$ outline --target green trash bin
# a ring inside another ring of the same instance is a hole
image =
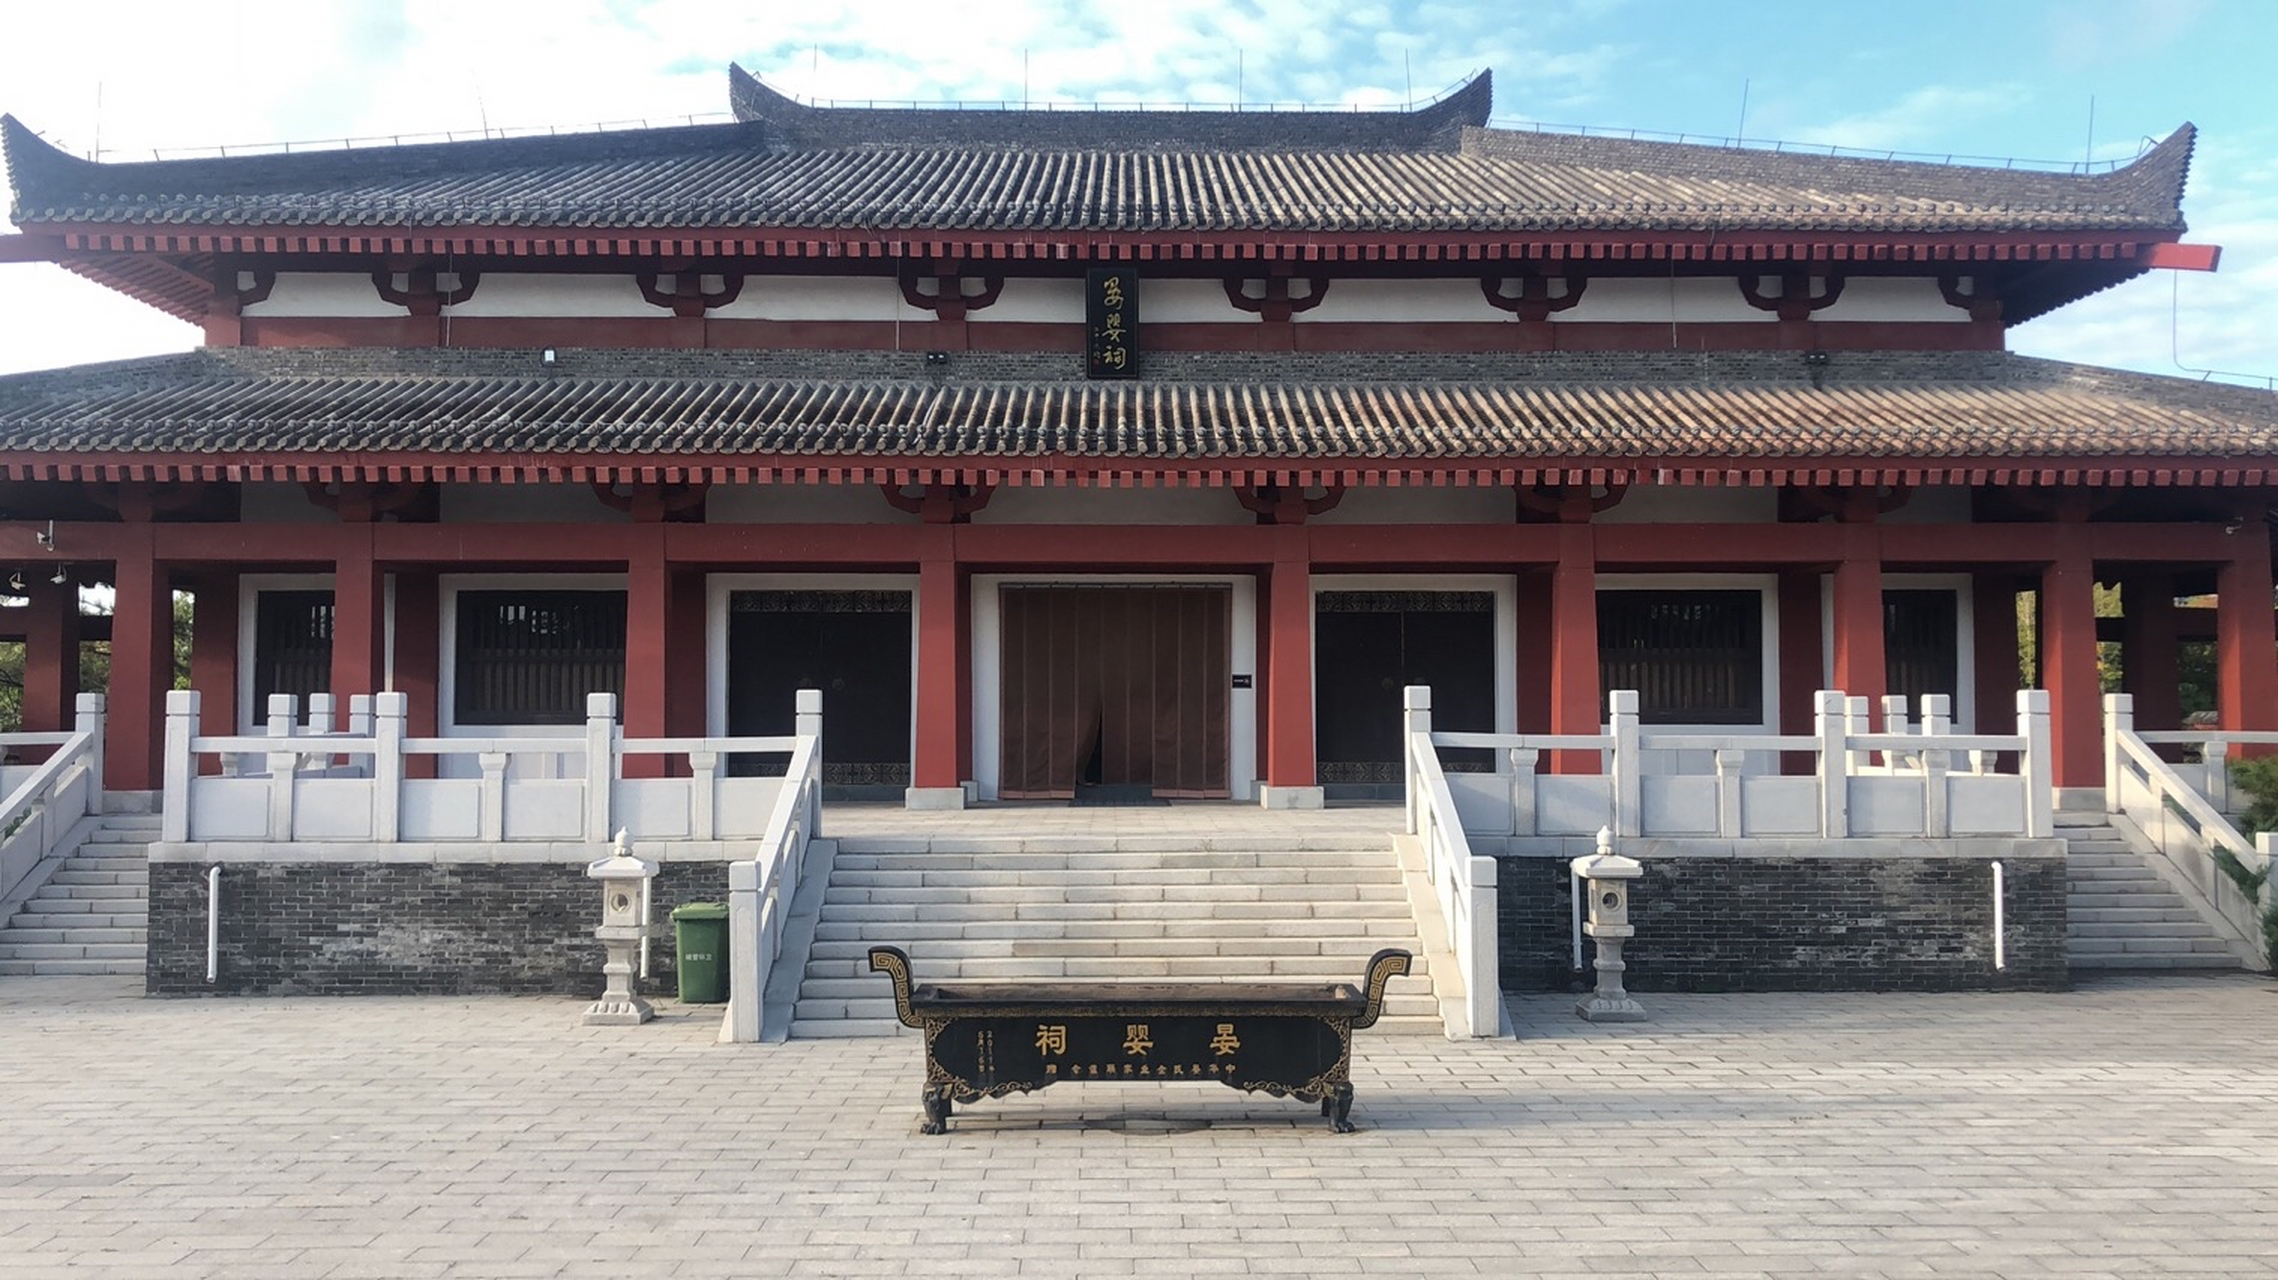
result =
[[[720,1003],[728,1000],[727,939],[729,909],[725,904],[700,902],[681,905],[670,913],[674,926],[679,1000],[688,1003]]]

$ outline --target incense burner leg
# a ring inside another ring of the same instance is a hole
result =
[[[945,1086],[928,1085],[921,1088],[921,1104],[925,1118],[920,1128],[921,1133],[932,1135],[944,1134],[947,1129],[947,1122],[952,1110],[951,1095]]]
[[[1332,1130],[1338,1133],[1353,1133],[1357,1128],[1349,1119],[1354,1097],[1354,1087],[1348,1082],[1335,1085],[1333,1094],[1323,1100],[1323,1112],[1329,1119]]]

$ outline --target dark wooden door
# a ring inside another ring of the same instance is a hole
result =
[[[1001,795],[1007,798],[1073,797],[1079,784],[1151,788],[1154,795],[1175,798],[1223,797],[1229,794],[1231,588],[1220,586],[1007,586],[1000,595],[1003,641]]]
[[[1495,726],[1494,597],[1489,592],[1331,591],[1317,594],[1315,624],[1315,702],[1317,771],[1321,784],[1399,784],[1403,778],[1400,735],[1402,688],[1412,684],[1432,687],[1435,730],[1491,733]]]
[[[825,793],[844,798],[899,795],[910,779],[912,605],[907,591],[762,591],[732,591],[729,598],[727,679],[728,733],[737,736],[783,736],[793,732],[795,691],[812,687],[823,692]],[[781,772],[781,760],[739,756],[729,761],[732,773]]]

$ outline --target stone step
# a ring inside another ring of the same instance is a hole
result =
[[[2084,852],[2078,849],[2069,851],[2065,862],[2068,870],[2084,868],[2139,867],[2143,866],[2141,857],[2130,850],[2123,848],[2117,850]]]
[[[146,886],[148,882],[147,867],[123,868],[108,868],[95,866],[82,859],[73,858],[51,875],[48,881],[49,885],[101,885]]]
[[[1320,956],[1349,958],[1356,975],[1367,955],[1351,936],[1329,937],[1303,934],[1284,936],[1181,936],[1156,933],[1108,939],[1075,934],[1053,938],[971,938],[907,935],[910,944],[903,947],[921,967],[934,958],[952,959],[1030,955],[1086,956],[1095,957],[1124,955],[1149,958],[1267,957]],[[902,945],[884,937],[817,938],[810,948],[809,963],[867,964],[868,949],[876,945]],[[1409,923],[1406,937],[1413,939],[1413,926]],[[1392,934],[1395,946],[1402,935]]]
[[[1414,936],[1414,923],[1406,918],[1379,915],[1353,919],[1323,918],[1304,915],[1265,917],[1228,911],[1161,917],[1159,930],[1161,936],[1301,938]],[[873,905],[827,913],[817,928],[816,939],[845,940],[850,937],[883,942],[924,936],[920,929],[941,918],[905,908]],[[1118,914],[1110,904],[1032,904],[1011,908],[1015,919],[1132,924],[1129,913]],[[861,918],[846,918],[859,910]]]
[[[33,961],[87,959],[131,959],[139,961],[144,956],[144,947],[138,943],[75,943],[15,942],[0,933],[0,959]]]
[[[1142,915],[1236,914],[1263,918],[1303,917],[1338,918],[1405,913],[1405,893],[1364,898],[1321,899],[1310,895],[1263,896],[1253,888],[1211,889],[1088,886],[1071,888],[1026,886],[891,890],[843,890],[833,887],[825,895],[825,910],[859,919],[859,913],[870,908],[915,908],[921,916],[935,907],[986,906],[1011,916],[1017,908],[1041,904],[1096,905],[1125,908]]]
[[[2067,897],[2068,912],[2073,909],[2095,909],[2187,906],[2179,896],[2163,887],[2156,891],[2129,892],[2116,890],[2091,893],[2070,893]]]
[[[2240,968],[2239,959],[2228,953],[2198,952],[2176,953],[2130,953],[2072,955],[2068,967],[2078,970],[2161,970],[2182,969],[2205,970],[2236,970]]]
[[[2088,956],[2131,956],[2141,954],[2206,954],[2232,958],[2229,946],[2219,937],[2185,938],[2162,937],[2081,937],[2068,940],[2068,951],[2076,958]]]
[[[2203,921],[2195,917],[2187,921],[2119,921],[2071,919],[2067,927],[2068,937],[2077,939],[2096,938],[2197,940],[2202,939],[2219,939],[2219,935]]]
[[[833,888],[907,889],[958,887],[1063,886],[1074,888],[1146,887],[1166,889],[1267,888],[1310,885],[1386,887],[1398,892],[1401,882],[1397,868],[1280,866],[1272,867],[1180,868],[1116,871],[1039,868],[992,870],[974,868],[834,870],[830,883]]]
[[[0,958],[0,976],[121,975],[133,975],[145,972],[141,949],[137,947],[135,959],[50,959],[36,960]]]
[[[140,901],[147,896],[143,885],[97,884],[57,884],[52,881],[41,888],[35,900],[93,900],[128,899]]]
[[[1226,985],[1267,981],[1322,984],[1353,983],[1359,977],[1358,966],[1346,963],[1306,965],[1300,959],[1261,959],[1237,971],[1200,961],[1168,961],[1147,969],[1118,960],[1095,968],[1068,968],[1088,963],[1081,960],[1048,963],[991,961],[941,962],[920,968],[918,983],[978,981],[1051,980],[1112,982],[1152,982],[1175,978],[1182,986]],[[801,999],[877,998],[888,989],[882,976],[848,968],[831,977],[809,971],[801,987]],[[1427,976],[1413,970],[1392,989],[1423,998],[1430,998],[1422,983]]]
[[[2093,866],[2073,866],[2068,863],[2067,872],[2068,883],[2075,884],[2091,883],[2101,881],[2122,881],[2148,878],[2158,880],[2158,874],[2139,858],[2125,865]]]
[[[1284,954],[1245,948],[1204,955],[1057,954],[1030,950],[1003,954],[958,954],[927,949],[923,962],[917,962],[920,982],[1019,977],[1062,977],[1106,980],[1172,978],[1185,982],[1236,982],[1266,979],[1301,978],[1326,982],[1356,982],[1367,956],[1357,956],[1348,948]],[[812,958],[802,972],[806,990],[820,983],[840,981],[877,981],[865,956]],[[1409,976],[1426,979],[1430,972],[1422,956],[1413,958]]]
[[[846,997],[809,998],[803,992],[793,1011],[794,1024],[837,1019],[872,1020],[892,1020],[895,1016],[895,1007],[890,988],[879,994],[881,983],[870,990]],[[1436,999],[1428,994],[1398,994],[1393,990],[1387,990],[1383,1010],[1388,1017],[1437,1018],[1438,1008]]]
[[[28,905],[8,922],[8,930],[36,929],[131,928],[139,931],[147,927],[147,915],[145,911],[122,912],[68,912],[52,913],[33,911]],[[0,932],[0,940],[13,936],[12,932]]]
[[[67,945],[131,943],[140,945],[146,941],[146,929],[141,927],[51,927],[26,925],[22,916],[17,916],[0,936],[0,953],[5,953],[9,948],[26,944],[63,944]]]
[[[1238,920],[1259,926],[1317,923],[1333,932],[1352,919],[1404,918],[1382,910],[1362,911],[1355,917],[1315,911],[1311,905],[1264,902],[1078,902],[1042,901],[979,902],[962,899],[938,902],[825,903],[821,919],[826,923],[914,923],[919,921],[966,922],[986,920],[1045,921],[1219,921],[1226,932],[1239,932]]]
[[[914,1038],[920,1035],[920,1030],[903,1026],[890,1014],[883,1018],[852,1019],[842,1017],[801,1019],[795,1014],[788,1033],[792,1039],[808,1039],[885,1038],[903,1036]]]
[[[1056,869],[1101,872],[1289,867],[1309,868],[1344,867],[1359,870],[1381,870],[1391,864],[1390,839],[1366,848],[1315,850],[1276,848],[1241,850],[1113,851],[1090,852],[1006,849],[958,852],[853,852],[842,846],[834,864],[834,871],[1014,871]]]
[[[2071,924],[2091,923],[2152,922],[2203,923],[2202,917],[2178,898],[2174,905],[2130,907],[2081,906],[2068,908],[2068,919]]]

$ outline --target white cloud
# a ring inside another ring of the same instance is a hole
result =
[[[1902,151],[1929,146],[1934,139],[1970,132],[1958,126],[2017,105],[2027,92],[2020,86],[1967,87],[1932,85],[1913,90],[1888,107],[1819,124],[1787,129],[1781,135],[1784,141],[1875,151]]]

